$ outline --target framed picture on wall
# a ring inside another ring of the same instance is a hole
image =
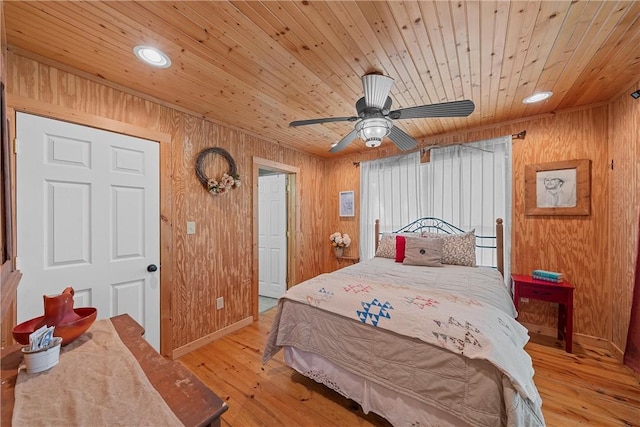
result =
[[[339,193],[339,217],[355,217],[355,210],[354,191],[344,191]]]
[[[591,161],[587,159],[582,159],[529,165],[525,165],[525,215],[590,215],[591,173],[590,169]]]

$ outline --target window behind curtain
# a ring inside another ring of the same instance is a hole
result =
[[[375,253],[374,227],[376,219],[380,219],[380,231],[393,231],[420,217],[420,189],[421,185],[420,172],[420,154],[417,152],[406,155],[393,157],[360,163],[361,180],[360,245],[360,259],[371,259]]]
[[[374,254],[374,222],[377,217],[381,220],[381,231],[393,231],[421,217],[431,216],[440,218],[464,230],[474,229],[478,236],[495,236],[495,220],[502,217],[505,221],[505,270],[509,268],[511,201],[511,135],[457,146],[431,149],[430,163],[419,164],[419,152],[404,156],[361,163],[361,226],[360,235],[362,259],[370,259]],[[477,261],[479,265],[496,265],[495,249],[477,249]],[[495,245],[493,240],[484,243]],[[509,277],[509,273],[505,271],[505,277]]]
[[[505,222],[505,271],[509,268],[511,201],[511,136],[497,138],[461,145],[440,148],[431,150],[430,162],[422,165],[421,175],[423,180],[422,215],[440,218],[464,230],[475,230],[476,236],[495,236],[495,219],[502,218]],[[477,249],[477,264],[495,266],[497,262],[495,249]],[[488,241],[481,239],[477,243],[494,245],[496,240]],[[504,277],[509,277],[507,270]]]

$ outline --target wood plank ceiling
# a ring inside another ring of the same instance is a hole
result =
[[[474,113],[465,118],[398,120],[395,124],[417,139],[610,100],[640,77],[640,1],[378,1],[356,2],[314,1],[212,1],[34,2],[4,1],[4,33],[10,50],[56,65],[73,68],[104,82],[132,90],[217,122],[321,157],[330,158],[329,147],[353,129],[353,123],[336,123],[289,128],[292,120],[355,115],[355,102],[363,93],[360,76],[378,71],[395,79],[390,95],[394,109],[470,98],[477,105]],[[141,44],[155,46],[169,55],[174,65],[167,69],[154,69],[135,59],[132,48]],[[553,91],[555,96],[540,104],[524,105],[521,99],[537,91]],[[366,149],[358,139],[341,153],[352,153]]]

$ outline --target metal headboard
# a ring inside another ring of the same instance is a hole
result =
[[[393,232],[393,233],[416,232],[429,232],[447,234],[459,234],[467,232],[467,231],[453,225],[439,218],[431,217],[425,217],[416,220],[409,224]],[[500,218],[496,218],[496,234],[492,236],[476,235],[476,248],[496,249],[497,255],[497,268],[503,276],[504,274],[503,220]],[[375,220],[375,248],[377,251],[380,235],[380,228],[379,219]]]

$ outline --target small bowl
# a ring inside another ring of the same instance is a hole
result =
[[[54,336],[62,338],[62,346],[69,344],[85,332],[93,323],[97,316],[97,309],[93,307],[86,307],[82,308],[75,308],[74,311],[81,318],[69,323],[60,325],[55,325]],[[35,331],[35,326],[42,322],[44,315],[24,322],[14,327],[12,332],[15,340],[22,345],[29,345],[29,335]]]
[[[62,338],[58,337],[54,337],[52,343],[46,348],[34,351],[29,351],[27,347],[23,347],[21,350],[24,356],[27,372],[28,373],[38,373],[49,369],[58,364],[59,360]]]

